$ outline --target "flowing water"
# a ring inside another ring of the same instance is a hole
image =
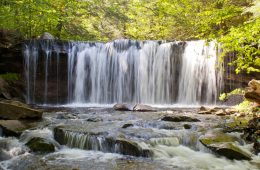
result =
[[[178,42],[152,41],[116,40],[112,42],[105,43],[87,42],[60,42],[48,40],[34,40],[27,43],[24,50],[26,74],[27,80],[27,102],[34,104],[59,104],[59,93],[64,90],[63,100],[63,104],[80,103],[110,104],[119,102],[157,104],[196,104],[200,103],[215,104],[217,97],[221,90],[222,82],[221,70],[217,63],[218,51],[217,47],[214,42],[207,43],[203,41]],[[44,87],[44,94],[40,95],[36,89],[41,90]],[[42,72],[43,65],[45,72]],[[61,57],[61,53],[66,55]],[[60,62],[62,58],[65,62]],[[65,78],[67,81],[65,85]]]
[[[237,146],[248,152],[252,155],[253,160],[249,161],[235,160],[230,160],[224,157],[218,156],[205,147],[199,142],[199,137],[211,130],[220,131],[216,126],[222,124],[225,118],[211,115],[207,116],[203,115],[194,115],[194,109],[160,109],[156,112],[131,112],[115,111],[109,108],[54,108],[44,113],[44,120],[46,126],[40,126],[35,129],[25,131],[19,139],[3,137],[0,138],[0,152],[0,169],[26,170],[35,169],[64,169],[62,170],[77,169],[112,170],[116,169],[135,170],[139,169],[156,170],[166,169],[189,170],[209,169],[218,170],[222,169],[231,170],[257,170],[260,166],[260,161],[259,156],[250,153],[252,145],[245,143],[240,137],[241,133],[229,133],[228,135],[237,138]],[[42,137],[54,143],[56,151],[52,153],[39,154],[31,152],[24,144],[33,137]],[[199,118],[200,122],[169,122],[160,120],[162,117],[169,114],[176,115],[182,115]],[[59,126],[64,132],[64,138],[57,136],[57,131],[52,129]],[[185,129],[184,124],[190,124],[192,129]],[[126,128],[121,128],[126,124],[133,124]],[[126,147],[125,141],[129,142]]]

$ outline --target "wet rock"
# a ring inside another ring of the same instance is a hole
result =
[[[204,110],[206,111],[199,111],[198,114],[213,114],[208,110]]]
[[[188,124],[185,124],[183,125],[185,129],[191,129],[192,126]]]
[[[94,122],[99,122],[103,121],[103,119],[98,117],[92,117],[94,118],[89,118],[85,121]]]
[[[123,128],[126,128],[134,126],[133,124],[129,123],[125,124],[121,127]]]
[[[213,144],[207,146],[207,147],[218,154],[222,156],[224,156],[230,159],[243,160],[251,160],[251,155],[242,150],[234,144],[232,143],[215,143]]]
[[[28,121],[12,120],[0,120],[0,129],[1,127],[4,135],[5,136],[12,136],[19,137],[22,133],[24,131],[31,128],[36,127],[37,123],[32,122]]]
[[[164,116],[161,120],[165,121],[176,122],[200,122],[200,120],[198,119],[186,116]]]
[[[129,105],[121,103],[117,103],[119,104],[115,104],[113,107],[114,110],[121,111],[131,111],[132,109]]]
[[[116,138],[116,143],[119,153],[126,155],[138,156],[138,157],[140,156],[147,157],[151,155],[151,152],[148,150],[143,150],[136,142],[128,140],[129,139],[118,138],[117,140]]]
[[[15,120],[22,119],[41,119],[42,117],[42,111],[34,109],[33,109],[28,105],[25,104],[18,101],[14,101],[4,100],[5,101],[0,101],[0,118],[3,119]]]
[[[230,159],[245,160],[251,160],[251,156],[247,153],[234,144],[235,141],[240,141],[236,137],[230,136],[223,133],[218,132],[214,132],[216,133],[207,134],[199,139],[199,140],[203,145],[219,155],[224,156]]]
[[[260,106],[260,80],[256,80],[255,79],[251,80],[248,84],[249,87],[245,94],[245,98],[250,101],[257,103],[258,106]]]
[[[2,149],[0,149],[0,162],[3,161],[8,160],[12,158],[11,155],[10,155]]]
[[[44,138],[39,137],[35,137],[31,139],[25,144],[30,148],[33,152],[43,153],[47,153],[54,152],[55,150],[55,145],[50,141]]]
[[[260,117],[256,117],[252,119],[251,119],[248,124],[248,125],[244,130],[243,138],[250,142],[253,142],[254,143],[253,147],[255,151],[256,154],[260,153]]]
[[[146,105],[140,104],[136,104],[133,109],[133,111],[146,112],[151,112],[156,111],[153,107]]]
[[[51,40],[55,39],[54,36],[47,32],[45,32],[41,35],[40,39]]]

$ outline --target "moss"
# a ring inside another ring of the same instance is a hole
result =
[[[214,136],[204,137],[200,139],[201,143],[205,145],[210,145],[215,143],[228,142],[233,142],[235,139],[233,137],[223,134],[217,134]]]
[[[4,74],[0,74],[0,77],[7,81],[15,81],[19,79],[19,78],[18,74],[14,73],[6,73]]]

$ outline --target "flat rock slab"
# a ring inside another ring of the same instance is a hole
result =
[[[42,118],[42,114],[43,112],[39,110],[33,109],[28,105],[20,102],[18,101],[9,101],[5,100],[0,102],[0,119],[12,120],[25,119],[40,119]]]
[[[32,122],[16,120],[0,120],[0,128],[2,128],[3,132],[4,135],[7,136],[12,136],[19,137],[22,133],[22,132],[26,130],[37,126],[37,122]]]

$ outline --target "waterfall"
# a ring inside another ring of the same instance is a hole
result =
[[[64,103],[88,103],[109,104],[121,102],[132,103],[163,104],[173,104],[177,103],[186,104],[197,104],[202,103],[211,104],[215,104],[221,87],[221,72],[216,68],[218,52],[214,42],[207,43],[204,41],[192,41],[184,42],[176,41],[172,42],[160,41],[139,41],[122,39],[106,43],[94,42],[64,42],[49,40],[34,40],[25,44],[24,52],[25,60],[25,70],[27,81],[27,102],[39,104]]]

